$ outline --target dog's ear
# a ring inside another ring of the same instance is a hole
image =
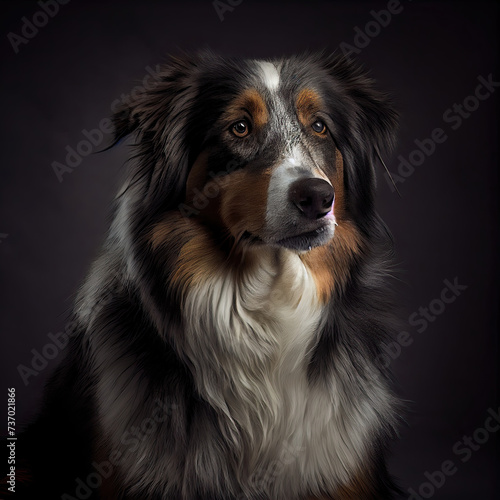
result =
[[[319,59],[322,66],[327,73],[330,99],[329,106],[336,129],[334,134],[339,148],[343,156],[346,169],[345,181],[348,185],[347,189],[352,198],[351,210],[359,215],[372,213],[375,181],[375,166],[380,159],[382,163],[382,156],[389,153],[394,147],[398,116],[388,95],[376,89],[374,80],[369,77],[359,64],[341,55],[330,55],[320,54]]]
[[[394,146],[395,137],[398,121],[398,115],[394,108],[389,95],[380,91],[375,88],[375,81],[371,79],[359,64],[346,57],[339,55],[323,56],[323,63],[328,73],[332,76],[339,91],[347,100],[346,104],[354,114],[355,121],[352,123],[356,128],[355,132],[360,135],[359,139],[369,143],[381,153],[389,153]]]
[[[187,176],[189,165],[189,140],[188,133],[190,116],[193,111],[197,91],[195,83],[196,63],[196,56],[187,56],[182,58],[171,58],[169,62],[159,66],[124,98],[114,109],[113,121],[115,132],[115,144],[130,134],[135,135],[133,164],[129,183],[139,188],[141,194],[151,205],[155,198],[163,197],[162,203],[172,206],[179,202]]]

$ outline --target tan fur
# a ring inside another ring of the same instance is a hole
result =
[[[347,484],[340,487],[336,493],[335,500],[379,500],[371,493],[373,490],[369,480],[365,477],[359,475],[352,479],[350,483]]]
[[[346,202],[345,195],[344,172],[343,158],[339,150],[337,148],[335,155],[335,174],[331,176],[330,181],[331,181],[335,192],[334,213],[338,223],[346,218]]]
[[[267,197],[271,173],[271,169],[266,170],[257,174],[242,170],[233,173],[225,177],[223,180],[224,185],[221,193],[221,217],[225,226],[228,227],[232,235],[237,238],[245,231],[249,231],[254,234],[258,234],[262,230],[265,220],[267,201]]]
[[[185,236],[187,230],[189,230],[190,224],[189,220],[183,217],[179,214],[167,214],[164,219],[155,225],[152,229],[149,240],[151,243],[153,250],[158,250],[163,245],[171,241],[181,241]]]
[[[213,240],[206,234],[200,232],[190,240],[182,247],[172,279],[172,283],[177,286],[182,290],[186,290],[197,284],[206,281],[212,276],[218,273],[222,258],[221,251],[217,246],[213,244]]]
[[[172,276],[172,283],[182,293],[194,285],[202,282],[219,272],[221,264],[224,260],[224,256],[220,247],[214,243],[214,239],[209,234],[207,230],[194,220],[173,214],[154,226],[150,238],[153,250],[160,252],[163,245],[169,247],[176,244],[180,250],[174,268],[174,272]]]
[[[319,298],[324,303],[328,302],[335,291],[341,291],[346,285],[352,261],[362,249],[362,239],[354,224],[348,219],[345,207],[345,191],[343,171],[343,161],[341,153],[337,149],[335,160],[335,174],[330,177],[335,193],[334,215],[338,224],[333,239],[325,246],[315,248],[301,257],[303,261],[310,270],[315,280]]]
[[[353,224],[348,221],[344,221],[336,227],[334,237],[327,245],[314,248],[307,253],[301,255],[301,259],[311,272],[315,281],[319,298],[322,303],[326,303],[330,300],[333,293],[338,292],[344,288],[349,277],[351,263],[354,258],[361,250],[362,246],[360,236]]]
[[[306,127],[310,126],[314,115],[321,110],[322,106],[322,101],[319,95],[312,89],[307,88],[302,90],[301,90],[297,97],[296,102],[296,106],[298,117],[301,123]]]
[[[255,89],[247,89],[231,102],[222,118],[230,122],[241,119],[245,110],[249,113],[255,127],[257,128],[261,128],[265,126],[268,120],[269,116],[268,110],[264,100],[260,93]]]
[[[351,480],[348,484],[343,485],[338,488],[334,496],[325,495],[323,496],[309,496],[306,500],[379,500],[369,493],[372,489],[368,481],[363,476],[357,476]]]

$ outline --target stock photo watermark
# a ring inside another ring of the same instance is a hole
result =
[[[446,481],[452,476],[457,473],[461,464],[465,464],[473,457],[474,453],[480,450],[489,440],[491,436],[500,430],[500,407],[496,410],[490,407],[487,411],[487,416],[482,426],[477,428],[469,435],[465,435],[452,446],[452,456],[442,462],[438,469],[424,472],[425,480],[417,487],[408,489],[408,500],[420,500],[432,498],[438,490],[445,485]]]
[[[434,322],[441,315],[445,312],[446,308],[456,300],[469,286],[458,283],[460,278],[456,277],[451,281],[447,279],[442,280],[444,285],[438,297],[430,301],[427,306],[420,306],[417,311],[412,312],[408,318],[409,325],[415,328],[418,333],[422,333],[427,330],[429,324]],[[399,357],[403,351],[403,348],[411,345],[414,341],[414,335],[406,331],[401,331],[396,337],[396,339],[383,346],[383,352],[377,357],[384,367],[388,367],[390,363]]]
[[[218,16],[220,21],[223,22],[225,18],[224,17],[227,12],[234,12],[234,8],[242,4],[243,0],[213,0],[212,4]]]
[[[73,146],[67,145],[65,149],[66,153],[64,163],[59,161],[52,161],[51,166],[59,182],[62,183],[64,179],[63,175],[72,173],[82,162],[84,158],[97,151],[104,143],[106,138],[114,133],[114,127],[110,118],[102,118],[96,128],[90,130],[84,129],[82,131],[83,139]],[[159,74],[161,70],[161,66],[157,65],[155,70],[149,66],[145,67],[146,73],[140,84],[135,86],[128,94],[123,94],[112,102],[110,108],[112,113],[116,112],[121,105],[130,105],[137,96],[144,92],[154,89],[158,82]]]
[[[450,136],[443,127],[435,127],[429,135],[429,136],[422,139],[414,139],[415,148],[405,157],[401,154],[396,158],[399,162],[397,168],[397,172],[384,173],[384,177],[392,192],[396,192],[396,188],[394,184],[403,183],[415,173],[417,167],[422,166],[426,160],[436,152],[438,145],[444,143]],[[480,107],[481,103],[487,100],[495,91],[500,86],[500,82],[494,80],[491,72],[487,77],[479,76],[477,78],[478,84],[473,92],[464,98],[461,103],[455,103],[443,112],[442,117],[443,122],[447,124],[452,131],[458,130],[467,119]]]
[[[387,28],[393,19],[393,16],[400,14],[405,9],[399,0],[389,0],[385,9],[378,11],[370,10],[371,19],[361,29],[358,25],[354,27],[354,35],[352,43],[342,42],[339,47],[345,57],[349,58],[353,54],[359,55],[361,51],[370,45],[371,41],[381,33],[383,28]]]
[[[222,185],[222,180],[225,175],[232,172],[242,165],[236,160],[231,160],[226,165],[225,169],[216,173],[217,172],[212,171],[207,174],[212,180],[210,181],[204,186],[201,192],[197,187],[192,190],[193,197],[190,204],[184,203],[179,204],[178,208],[182,216],[190,218],[195,215],[199,215],[201,211],[207,208],[211,200],[215,198],[219,195]]]
[[[17,366],[17,370],[25,386],[28,386],[32,377],[36,377],[48,367],[51,361],[57,358],[68,346],[71,340],[79,331],[79,322],[75,320],[71,320],[65,324],[64,330],[56,333],[49,332],[47,336],[49,340],[40,350],[34,348],[30,351],[32,355],[30,365],[20,364]],[[116,293],[120,291],[122,287],[119,280],[116,280],[114,285],[107,289],[101,298],[95,302],[93,306],[86,311],[86,314],[97,314],[106,305],[111,302]]]
[[[100,488],[104,480],[108,479],[126,457],[128,453],[134,453],[139,447],[141,442],[156,432],[159,425],[167,420],[178,407],[176,404],[155,399],[155,407],[150,416],[145,418],[137,425],[132,426],[122,434],[119,446],[114,447],[105,460],[98,462],[94,461],[91,465],[93,470],[83,479],[79,477],[75,479],[75,489],[73,494],[66,493],[61,496],[61,500],[81,500],[90,498],[93,494],[93,490]]]
[[[40,8],[31,17],[31,19],[25,16],[21,17],[22,25],[20,29],[20,33],[10,32],[6,35],[15,53],[18,54],[21,46],[26,45],[39,33],[40,29],[44,28],[49,22],[53,18],[59,13],[61,6],[68,4],[71,0],[48,0],[44,1],[40,0],[36,3]]]

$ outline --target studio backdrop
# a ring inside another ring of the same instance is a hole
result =
[[[120,184],[128,152],[126,143],[102,152],[111,142],[111,114],[134,90],[148,84],[167,55],[207,48],[224,55],[265,58],[323,49],[340,52],[367,67],[380,88],[391,93],[401,118],[396,150],[384,160],[394,182],[379,165],[377,208],[394,235],[396,254],[395,280],[402,309],[403,328],[385,351],[384,362],[393,368],[396,392],[406,401],[405,423],[400,427],[400,438],[393,443],[390,467],[409,499],[490,500],[500,498],[498,451],[500,416],[498,396],[498,97],[500,90],[498,59],[498,5],[493,2],[425,2],[414,0],[263,2],[253,0],[97,2],[59,0],[51,2],[2,1],[0,21],[1,80],[2,96],[0,165],[1,397],[6,402],[9,388],[16,389],[16,419],[18,426],[32,418],[39,410],[43,385],[63,355],[68,317],[74,296],[104,238],[110,220],[112,201]],[[6,433],[6,403],[2,404],[0,435]]]

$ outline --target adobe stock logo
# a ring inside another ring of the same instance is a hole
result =
[[[460,284],[457,276],[451,281],[445,278],[443,281],[444,286],[441,290],[439,296],[430,301],[426,307],[422,306],[408,316],[408,324],[416,329],[417,333],[423,333],[429,326],[433,322],[446,311],[447,307],[455,301],[469,286]],[[401,331],[395,339],[382,347],[382,352],[378,355],[377,359],[384,367],[388,367],[391,363],[401,355],[405,347],[409,347],[414,341],[415,334],[407,331]]]
[[[20,45],[26,45],[39,33],[40,29],[46,26],[51,18],[54,18],[58,13],[61,5],[65,5],[69,3],[70,0],[49,0],[45,1],[39,0],[37,3],[40,9],[31,16],[31,20],[24,16],[20,19],[23,23],[21,29],[21,34],[10,32],[6,35],[15,53],[18,54],[20,50]]]
[[[424,472],[425,481],[415,488],[408,488],[407,492],[409,493],[408,500],[422,500],[432,498],[440,488],[444,486],[451,476],[455,475],[458,472],[461,465],[466,463],[473,458],[474,453],[478,451],[490,440],[491,436],[497,433],[500,429],[500,407],[496,411],[492,408],[488,408],[486,417],[481,427],[477,427],[472,433],[465,435],[453,445],[452,450],[453,456],[443,461],[439,467],[432,472],[428,470]],[[455,458],[458,457],[459,461]]]
[[[413,144],[417,147],[411,151],[406,157],[399,155],[397,159],[399,163],[397,167],[397,172],[384,173],[384,177],[391,191],[395,193],[396,189],[395,184],[400,184],[405,182],[408,178],[414,174],[416,167],[420,167],[431,156],[437,151],[438,145],[443,143],[449,138],[450,134],[446,132],[446,127],[435,127],[428,136],[421,139],[415,139]],[[480,107],[482,102],[486,101],[500,86],[500,82],[493,79],[492,72],[486,78],[480,75],[477,77],[478,85],[475,87],[474,92],[464,98],[461,103],[455,103],[443,112],[442,119],[445,124],[448,124],[451,131],[455,131],[459,129],[465,121],[470,118],[475,111]]]
[[[47,336],[49,340],[40,350],[34,349],[31,350],[32,357],[30,365],[19,364],[17,368],[19,374],[25,386],[29,384],[31,377],[36,377],[49,366],[50,362],[56,358],[69,346],[71,339],[77,336],[80,331],[80,324],[76,319],[72,319],[65,324],[64,330],[56,333],[49,332]],[[117,278],[91,306],[81,311],[88,315],[97,315],[107,305],[112,301],[114,296],[122,289],[121,279],[117,274]]]
[[[362,30],[359,26],[354,26],[354,36],[351,44],[344,41],[339,46],[339,48],[347,59],[353,54],[359,55],[361,51],[370,45],[371,41],[375,38],[386,28],[390,25],[395,16],[403,12],[404,7],[399,0],[389,0],[385,8],[379,11],[371,10],[370,13],[372,19],[368,21]]]
[[[224,18],[226,12],[233,12],[235,7],[239,6],[243,0],[224,0],[226,1],[218,0],[213,0],[212,4],[218,16],[220,21],[223,22]]]
[[[170,419],[178,409],[178,405],[158,398],[154,402],[154,406],[151,410],[148,416],[126,430],[121,436],[119,443],[113,448],[105,459],[99,462],[93,461],[91,465],[91,471],[83,480],[81,477],[75,478],[75,484],[74,495],[65,492],[61,497],[61,500],[86,500],[94,497],[95,490],[99,489],[104,482],[120,469],[121,464],[132,456],[136,457],[142,443],[152,438],[164,422]]]
[[[98,147],[102,144],[106,137],[112,135],[114,131],[114,127],[111,118],[104,118],[99,122],[98,127],[90,130],[84,129],[81,132],[84,138],[77,143],[74,147],[67,145],[64,163],[54,161],[50,164],[59,182],[63,182],[63,175],[67,173],[72,173],[76,167],[80,165],[83,159],[96,151]]]
[[[107,138],[113,135],[114,131],[114,127],[111,119],[104,118],[99,121],[96,128],[88,130],[84,128],[81,132],[84,137],[73,146],[69,145],[65,146],[66,154],[64,162],[52,161],[51,166],[59,182],[62,183],[64,179],[63,175],[71,173],[81,164],[84,158],[97,151]],[[132,106],[135,100],[144,92],[154,90],[161,80],[161,66],[156,64],[156,69],[146,65],[146,72],[140,84],[136,85],[129,94],[121,94],[120,98],[116,98],[111,104],[110,108],[112,113],[116,113],[122,106]]]

